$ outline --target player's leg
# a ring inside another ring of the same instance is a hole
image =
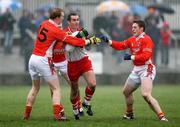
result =
[[[62,74],[63,78],[65,79],[69,86],[71,83],[67,74],[68,73],[64,74],[66,73]]]
[[[147,69],[141,73],[140,77],[141,79],[141,94],[145,100],[149,105],[151,108],[157,115],[160,120],[166,121],[168,120],[164,117],[164,113],[163,113],[157,100],[153,97],[152,96],[152,95],[153,81],[155,77],[156,73],[156,69],[154,65],[150,64],[148,66],[147,64]]]
[[[134,100],[133,93],[138,87],[137,83],[132,79],[129,77],[126,81],[126,82],[123,89],[123,94],[125,98],[126,107],[125,109],[125,113],[123,117],[125,119],[134,119],[133,106]]]
[[[52,78],[47,80],[46,78],[46,82],[47,81],[52,92],[53,93],[52,96],[53,110],[54,120],[61,120],[59,121],[67,120],[67,119],[64,114],[64,108],[62,104],[60,102],[61,98],[59,81],[57,76],[56,74],[56,78]]]
[[[90,70],[88,71],[84,73],[83,72],[83,76],[85,80],[87,83],[86,90],[85,88],[85,93],[84,102],[82,103],[83,107],[85,107],[87,109],[87,113],[90,117],[91,115],[92,117],[93,113],[90,102],[92,98],[95,91],[96,85],[96,80],[95,75],[93,71],[94,70]]]
[[[28,94],[26,102],[26,105],[23,117],[24,120],[28,120],[30,116],[33,104],[34,104],[35,100],[40,88],[40,78],[36,63],[40,63],[36,61],[38,61],[38,60],[33,54],[30,58],[29,63],[29,72],[31,76],[32,82],[32,87]]]
[[[149,105],[153,111],[157,114],[158,118],[161,120],[167,121],[168,120],[164,117],[164,113],[163,113],[159,104],[157,100],[153,97],[152,96],[151,94],[153,85],[152,82],[152,80],[151,79],[147,77],[148,78],[143,78],[141,81],[141,94],[145,100]]]
[[[66,81],[68,84],[69,85],[70,85],[70,81],[68,76],[67,73],[67,61],[63,61],[65,62],[54,63],[56,70],[57,74],[61,76],[63,76],[63,77]],[[50,88],[51,98],[53,93],[51,89]]]
[[[62,121],[67,120],[67,119],[64,114],[64,108],[62,104],[60,102],[61,98],[61,94],[59,81],[58,76],[54,67],[53,65],[52,67],[53,62],[52,64],[52,59],[50,58],[48,58],[48,65],[44,65],[46,66],[40,68],[40,72],[41,72],[44,78],[48,84],[52,92],[52,96],[53,110],[53,114],[54,120],[58,120]]]
[[[70,95],[70,99],[72,106],[74,115],[76,120],[80,119],[79,118],[79,114],[80,116],[79,111],[79,105],[80,97],[79,93],[80,95],[79,89],[78,80],[74,80],[76,81],[71,81],[70,87],[71,87]]]
[[[80,95],[80,88],[79,90],[80,84],[78,82],[78,87],[79,85],[78,90],[78,106],[79,114],[80,116],[84,116],[84,112],[82,107],[82,103]]]
[[[24,120],[28,120],[30,116],[33,104],[34,104],[35,100],[40,88],[40,79],[36,79],[38,80],[32,80],[32,87],[28,94],[26,102],[26,105],[23,118]]]
[[[70,100],[72,105],[73,111],[75,118],[75,119],[79,119],[79,116],[83,116],[84,114],[81,101],[80,94],[79,85],[78,81],[71,81],[70,85],[71,89],[70,94]]]
[[[71,89],[70,96],[70,100],[72,105],[73,111],[75,118],[75,119],[79,119],[80,113],[81,102],[80,98],[80,94],[78,81],[80,76],[81,76],[81,72],[80,74],[82,68],[77,68],[77,64],[79,67],[79,60],[78,63],[74,62],[68,62],[68,66],[67,71],[68,69],[68,76],[71,83],[70,84]],[[81,65],[80,67],[82,67]],[[83,112],[82,110],[81,112]]]

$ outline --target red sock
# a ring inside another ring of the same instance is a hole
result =
[[[74,110],[78,109],[79,103],[79,96],[77,96],[72,99],[71,100],[72,105],[73,109]]]
[[[164,118],[164,114],[165,113],[161,112],[157,114],[157,115],[160,120],[163,116]]]
[[[85,90],[85,99],[88,101],[90,101],[94,93],[95,89],[91,89],[93,88],[87,86]]]
[[[126,114],[133,113],[133,109],[132,108],[128,108],[127,106],[126,110]]]
[[[60,104],[54,104],[53,107],[53,111],[54,117],[58,117],[61,111],[62,113],[64,111],[64,107]]]
[[[24,119],[28,119],[30,116],[32,108],[31,106],[26,106],[25,108],[24,115]]]
[[[80,97],[78,95],[78,108],[79,110],[82,106],[82,103]]]

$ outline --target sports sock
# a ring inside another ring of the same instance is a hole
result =
[[[31,106],[27,106],[25,107],[24,118],[28,119],[31,113],[32,109],[32,107]]]
[[[128,114],[133,113],[133,109],[127,107],[126,110],[126,114]]]
[[[82,107],[82,103],[80,97],[78,95],[78,109],[81,109]]]
[[[74,97],[72,100],[71,98],[71,102],[73,110],[79,109],[78,108],[78,103],[79,105],[78,101],[79,103],[79,97],[78,96]]]
[[[161,112],[157,114],[157,115],[160,120],[163,116],[164,118],[164,114],[165,113]]]
[[[93,95],[95,91],[95,88],[90,88],[92,87],[87,86],[85,90],[85,98],[84,96],[85,100],[85,103],[88,105],[90,105],[90,102]]]
[[[53,107],[53,113],[55,118],[59,116],[60,113],[64,111],[64,109],[63,105],[59,104],[54,104]]]

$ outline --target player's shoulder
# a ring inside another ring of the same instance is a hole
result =
[[[48,20],[44,20],[41,24],[43,26],[48,28],[59,29],[58,27],[57,27]]]
[[[152,41],[151,37],[149,35],[145,34],[144,35],[144,39],[147,40]]]

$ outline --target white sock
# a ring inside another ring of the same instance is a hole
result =
[[[82,106],[79,110],[79,112],[82,112],[83,110]]]
[[[79,110],[77,109],[75,110],[73,110],[73,112],[75,115],[79,114]]]
[[[84,101],[86,105],[90,105],[90,101],[88,101],[85,99]]]

